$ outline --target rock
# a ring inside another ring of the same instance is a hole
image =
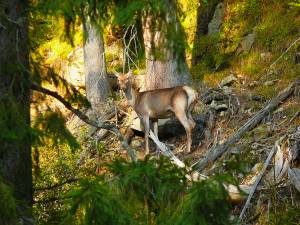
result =
[[[269,61],[270,60],[272,56],[271,53],[268,52],[264,53],[264,52],[260,54],[261,59],[264,61]]]
[[[241,41],[237,50],[237,54],[239,54],[243,52],[248,52],[251,48],[255,40],[256,36],[256,34],[255,33],[251,33],[249,34],[243,38],[243,40]]]
[[[241,149],[237,147],[233,147],[235,148],[232,148],[230,152],[232,152],[230,153],[234,155],[235,154],[240,154],[241,150]]]
[[[228,109],[228,106],[225,104],[219,104],[219,105],[213,100],[211,104],[210,103],[210,108],[211,108],[217,111],[223,111]]]
[[[213,19],[209,22],[208,27],[208,35],[210,35],[215,34],[220,32],[221,26],[223,22],[224,14],[225,10],[224,5],[223,3],[219,3],[216,8],[216,9],[214,13]]]
[[[212,100],[211,105],[210,103],[210,108],[215,109],[216,105],[217,105],[215,100]]]
[[[264,84],[262,85],[267,86],[273,86],[277,81],[278,83],[278,78],[277,80],[273,80],[264,82]]]
[[[225,86],[229,86],[233,84],[233,83],[237,81],[237,78],[232,74],[228,76],[223,79],[220,84],[221,87]]]
[[[224,111],[228,109],[228,106],[225,104],[219,104],[221,105],[217,105],[215,108],[216,111]]]
[[[249,82],[248,87],[252,88],[256,86],[257,86],[258,83],[256,82],[258,81],[254,81],[250,83]]]
[[[225,95],[226,93],[228,95],[232,93],[232,89],[230,87],[226,86],[225,86],[222,88]]]
[[[220,101],[224,100],[227,96],[220,92],[220,90],[210,90],[212,89],[209,90],[204,93],[200,95],[200,100],[205,104],[209,104],[213,101],[215,100],[216,101]]]
[[[265,100],[266,99],[262,96],[258,95],[252,95],[250,98],[251,100],[260,102],[264,102]]]

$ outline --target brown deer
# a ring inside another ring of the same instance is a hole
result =
[[[149,140],[150,118],[153,123],[154,133],[158,138],[158,125],[157,123],[158,119],[167,118],[171,117],[175,115],[185,129],[187,136],[187,152],[190,152],[192,140],[191,135],[192,130],[196,125],[192,117],[191,113],[198,98],[198,93],[192,88],[188,86],[180,86],[169,88],[159,89],[141,92],[138,91],[133,85],[131,81],[132,71],[130,71],[126,74],[116,74],[120,87],[124,92],[130,106],[134,109],[141,121],[144,128],[145,138],[145,155],[149,154]]]

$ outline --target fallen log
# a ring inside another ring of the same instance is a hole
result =
[[[162,154],[167,157],[176,165],[181,168],[185,168],[192,173],[190,174],[192,175],[186,175],[186,178],[191,181],[198,181],[207,179],[208,177],[203,175],[196,171],[192,171],[192,169],[191,168],[186,166],[181,160],[177,158],[174,154],[164,143],[160,142],[158,138],[155,135],[151,129],[150,132],[149,136],[155,143],[161,151]],[[246,195],[244,194],[249,194],[250,189],[252,189],[252,187],[247,185],[238,185],[238,187],[234,185],[230,184],[223,184],[226,190],[227,190],[231,201],[236,203],[241,201],[245,199]]]
[[[218,159],[223,153],[227,151],[229,147],[235,143],[243,137],[245,133],[251,130],[259,124],[262,120],[266,116],[275,109],[295,91],[295,87],[299,86],[300,82],[300,76],[295,81],[282,91],[274,98],[267,103],[266,106],[257,113],[251,118],[234,134],[224,143],[213,148],[208,150],[204,158],[193,165],[192,168],[201,171],[207,166],[211,163]]]

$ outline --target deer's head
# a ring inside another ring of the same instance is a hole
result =
[[[125,90],[127,88],[129,81],[130,83],[130,78],[132,74],[132,73],[131,69],[127,74],[118,74],[118,73],[116,74],[120,88],[123,90]]]

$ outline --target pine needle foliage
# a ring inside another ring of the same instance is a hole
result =
[[[222,179],[219,177],[215,177],[199,182],[195,182],[189,190],[184,199],[183,204],[179,206],[173,215],[173,219],[169,220],[167,224],[178,225],[223,225],[234,224],[230,219],[230,209],[229,198],[228,194],[223,185]]]
[[[2,181],[0,176],[0,203],[2,207],[0,207],[0,224],[6,225],[11,224],[13,224],[17,217],[16,210],[16,202],[13,196],[13,193],[10,187],[5,184]]]
[[[37,135],[36,144],[39,145],[44,145],[48,143],[51,139],[53,147],[54,146],[56,146],[64,144],[68,144],[72,150],[74,150],[80,147],[79,144],[75,138],[66,127],[65,124],[66,122],[64,117],[58,112],[53,112],[47,111],[43,114],[42,114],[34,121],[33,128]]]
[[[99,177],[94,179],[82,179],[79,183],[79,187],[74,189],[68,193],[66,197],[70,198],[70,207],[67,215],[65,220],[60,224],[73,225],[71,224],[86,225],[105,225],[109,224],[114,225],[122,225],[135,224],[132,218],[122,204],[120,200],[116,194],[111,192],[111,190],[102,177]]]
[[[229,197],[223,185],[224,178],[216,177],[200,182],[189,183],[186,178],[188,171],[173,164],[167,158],[153,159],[148,157],[144,160],[140,160],[136,162],[128,162],[122,159],[118,159],[106,166],[112,174],[109,179],[102,177],[81,180],[79,186],[71,190],[67,195],[68,200],[70,207],[66,218],[62,224],[130,224],[183,225],[213,225],[234,224],[229,218],[230,210]]]
[[[110,170],[117,178],[117,184],[124,194],[124,198],[128,200],[134,196],[138,201],[144,203],[143,207],[150,213],[154,213],[157,217],[161,211],[173,203],[177,202],[186,190],[187,185],[186,170],[178,167],[170,162],[169,159],[162,157],[158,160],[148,157],[144,160],[140,160],[136,162],[131,162],[129,163],[122,159],[116,160],[109,166]]]

